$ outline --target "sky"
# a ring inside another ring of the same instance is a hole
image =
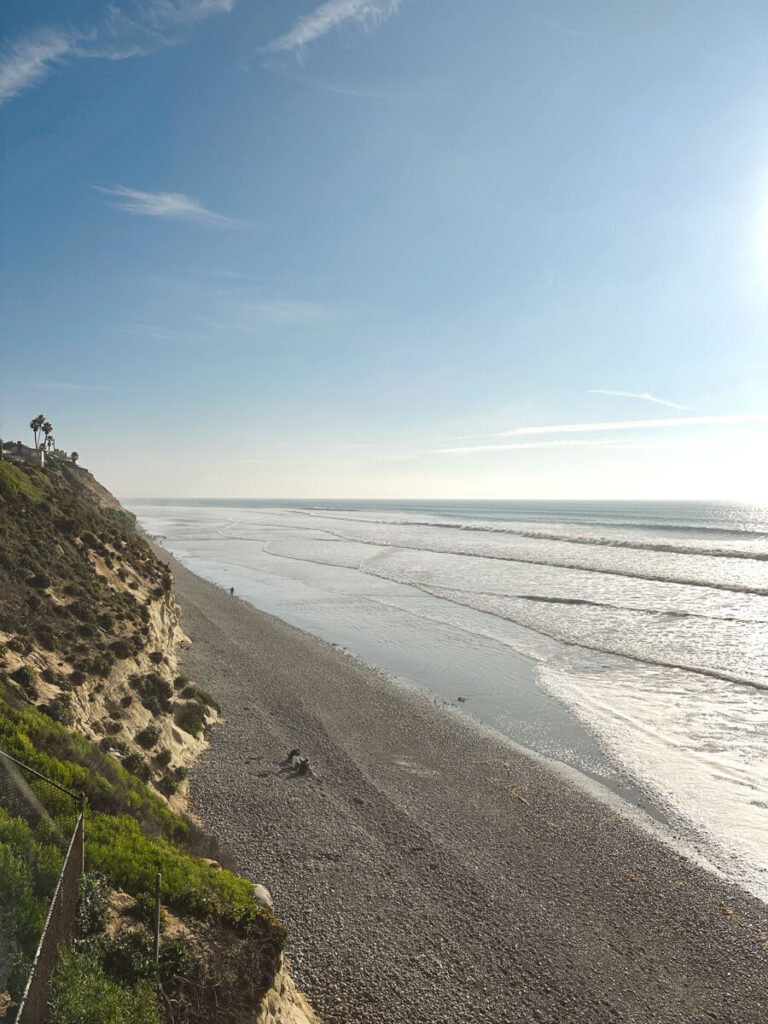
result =
[[[56,440],[120,497],[575,498],[717,499],[768,503],[768,62],[768,10],[762,2],[704,0],[338,0],[4,0],[0,53],[0,331],[0,437],[31,441],[30,418],[41,411],[53,423]]]

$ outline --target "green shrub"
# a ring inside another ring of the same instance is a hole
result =
[[[173,683],[175,689],[180,689],[190,682],[189,677],[184,674],[179,674],[181,675],[176,676]]]
[[[162,1019],[151,981],[142,980],[130,988],[114,981],[105,975],[97,951],[87,950],[80,952],[64,949],[61,954],[52,981],[52,993],[49,1005],[50,1018],[58,1024],[161,1024]]]
[[[120,704],[111,699],[107,699],[105,702],[105,707],[110,717],[115,720],[120,720],[123,716],[123,711]]]
[[[37,674],[31,666],[23,665],[11,674],[10,678],[20,685],[28,697],[33,698],[37,696]]]
[[[112,651],[118,659],[124,660],[134,656],[135,651],[133,645],[127,640],[122,638],[114,641],[111,646]]]
[[[217,701],[206,691],[193,684],[189,684],[181,692],[181,696],[188,699],[195,699],[204,706],[213,708],[220,714],[221,708]]]
[[[102,723],[105,733],[110,736],[116,735],[122,731],[122,724],[118,721],[110,719],[105,719]]]
[[[39,642],[46,650],[51,651],[57,650],[60,643],[60,637],[56,630],[48,623],[41,623],[36,628],[36,635]]]
[[[174,774],[176,778],[180,781],[184,780],[188,775],[188,768],[182,765],[174,768]]]
[[[65,726],[71,727],[75,721],[75,714],[72,705],[71,693],[62,693],[41,710],[55,721],[60,723]]]
[[[172,758],[172,752],[167,748],[163,748],[158,753],[155,759],[160,767],[166,767],[169,765]]]
[[[149,928],[154,928],[155,908],[155,897],[154,893],[139,893],[135,898],[135,904],[130,911],[131,915]],[[163,931],[167,925],[167,915],[161,906],[160,911],[160,930]]]
[[[123,767],[144,782],[148,781],[151,777],[151,770],[150,766],[144,758],[136,752],[131,752],[123,759]]]
[[[0,891],[3,907],[3,932],[12,949],[18,950],[15,960],[10,966],[9,989],[13,998],[17,999],[23,989],[28,971],[46,917],[48,901],[53,893],[63,862],[63,856],[57,847],[49,843],[44,827],[34,831],[22,818],[14,817],[0,807]]]
[[[92,673],[102,678],[106,679],[109,675],[115,662],[115,659],[111,651],[104,651],[91,659],[89,668]]]
[[[159,730],[153,725],[149,725],[136,734],[135,738],[138,743],[147,750],[156,745],[160,736]]]
[[[195,701],[189,701],[178,706],[175,713],[175,720],[178,726],[187,732],[197,737],[201,734],[204,728],[205,720],[205,713],[203,708],[199,702]]]
[[[151,672],[143,677],[137,688],[142,697],[142,703],[156,713],[146,701],[153,700],[154,706],[158,706],[165,711],[170,711],[170,699],[173,693],[172,685],[156,672]]]
[[[86,872],[79,877],[78,884],[78,898],[76,922],[79,938],[85,938],[100,933],[106,928],[110,898],[110,888],[108,880],[105,876],[97,872]]]
[[[126,933],[114,941],[106,945],[102,960],[102,967],[114,980],[132,985],[142,979],[156,980],[158,973],[158,968],[154,960],[153,942],[145,931],[134,930]],[[154,899],[150,900],[154,907]]]
[[[29,581],[30,585],[38,589],[44,590],[51,586],[52,581],[50,576],[46,573],[42,571],[35,573]]]
[[[174,979],[180,977],[190,978],[195,971],[196,965],[187,942],[180,939],[163,940],[160,950],[160,962],[159,967],[161,979]]]
[[[149,658],[153,663],[158,665],[163,663],[164,659],[164,654],[160,651],[153,651],[149,653]]]
[[[165,774],[160,780],[157,785],[157,787],[167,798],[172,796],[179,790],[179,783],[173,775],[169,774]]]

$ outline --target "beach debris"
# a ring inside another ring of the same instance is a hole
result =
[[[274,906],[271,895],[268,889],[263,885],[254,883],[252,886],[254,899],[259,903],[267,907],[271,910]]]
[[[518,792],[516,788],[513,784],[509,784],[506,788],[514,797],[525,805],[529,807],[529,801]]]
[[[622,865],[621,872],[632,881],[639,885],[644,885],[645,883],[643,879],[629,871],[629,869]]]
[[[461,696],[460,695],[457,699],[458,702],[464,703],[466,702],[466,698]]]
[[[742,919],[739,913],[729,908],[724,904],[719,904],[720,911],[741,927],[756,934],[764,944],[764,949],[768,952],[768,933],[749,922]]]
[[[301,755],[299,748],[294,748],[289,753],[287,757],[281,763],[282,767],[292,770],[298,775],[313,775],[309,760],[309,758]]]

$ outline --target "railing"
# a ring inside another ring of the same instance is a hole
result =
[[[84,869],[84,829],[85,799],[83,794],[74,793],[3,751],[0,756],[13,773],[14,769],[25,772],[71,797],[77,803],[79,814],[58,880],[17,1013],[16,1024],[39,1024],[46,1019],[50,977],[56,965],[60,943],[71,941],[74,935],[78,890],[78,881]],[[18,798],[5,801],[15,810],[20,810]]]

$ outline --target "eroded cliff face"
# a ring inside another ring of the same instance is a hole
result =
[[[33,706],[68,728],[77,731],[161,795],[177,813],[187,811],[187,769],[206,745],[206,732],[219,714],[215,700],[178,670],[178,652],[189,640],[181,628],[181,611],[174,597],[172,574],[136,530],[133,517],[85,470],[52,461],[45,470],[0,462],[0,686],[18,707]],[[282,959],[270,990],[236,1018],[246,1024],[320,1024],[294,984]],[[205,947],[211,923],[195,924],[197,940]],[[136,902],[117,890],[112,898]],[[245,949],[248,944],[232,935],[231,941]],[[210,860],[208,870],[216,871],[220,865]]]
[[[178,672],[177,651],[186,638],[180,626],[180,610],[175,600],[171,573],[136,533],[131,515],[83,469],[53,466],[45,471],[0,463],[0,599],[0,664],[6,680],[19,694],[58,721],[90,738],[178,807],[184,801],[186,769],[205,745],[205,730],[217,716],[215,701]]]

